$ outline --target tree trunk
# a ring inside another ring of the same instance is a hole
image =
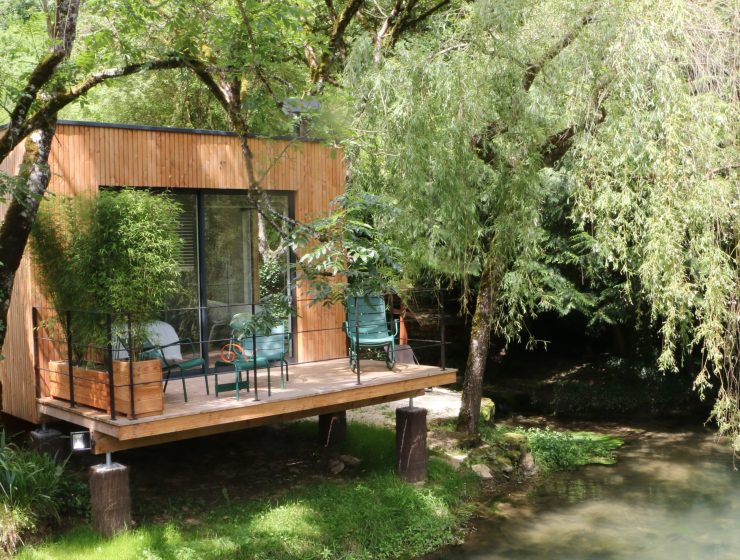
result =
[[[478,432],[483,379],[490,345],[491,323],[494,310],[493,285],[493,275],[490,264],[484,270],[480,283],[472,325],[469,351],[463,385],[462,402],[457,424],[457,431],[463,433],[472,438],[476,437]]]
[[[0,348],[2,348],[6,334],[7,316],[16,272],[21,262],[40,202],[48,186],[51,177],[48,162],[55,130],[56,122],[52,122],[42,129],[35,132],[27,142],[21,176],[24,180],[25,188],[14,196],[9,205],[0,230]]]

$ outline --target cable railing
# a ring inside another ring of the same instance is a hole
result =
[[[114,313],[79,308],[59,310],[48,306],[32,307],[34,366],[38,398],[51,397],[68,402],[70,408],[87,407],[103,411],[114,421],[121,415],[131,419],[163,413],[165,406],[164,392],[169,384],[181,382],[184,402],[188,402],[187,380],[202,376],[207,397],[211,395],[209,378],[213,378],[215,397],[235,390],[236,399],[244,389],[258,402],[266,384],[268,398],[273,395],[271,368],[279,362],[281,389],[290,381],[289,366],[346,359],[359,385],[368,359],[384,360],[391,370],[399,360],[413,362],[420,351],[438,355],[432,364],[446,370],[446,325],[445,294],[443,290],[418,289],[399,293],[351,297],[328,306],[312,298],[300,297],[290,302],[293,313],[279,317],[258,317],[268,314],[258,301],[179,307],[144,313],[135,311]],[[223,375],[234,373],[234,382],[222,383]],[[208,320],[218,315],[218,323]]]

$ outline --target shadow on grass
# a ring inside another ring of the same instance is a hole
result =
[[[100,539],[86,526],[76,528],[53,541],[21,552],[20,559],[80,558],[85,560],[104,559],[237,559],[246,558],[280,560],[287,559],[362,559],[411,558],[458,540],[460,527],[469,516],[470,508],[465,505],[465,499],[477,493],[477,481],[470,474],[454,471],[445,463],[433,457],[430,461],[428,483],[421,487],[402,482],[393,472],[395,449],[394,433],[390,430],[353,423],[349,425],[347,442],[342,451],[362,459],[361,468],[340,477],[320,480],[313,484],[289,490],[277,498],[254,500],[233,499],[211,510],[191,516],[185,515],[168,523],[149,523],[109,540]],[[316,423],[300,422],[287,427],[291,439],[315,438]],[[244,464],[244,474],[248,474],[250,465]]]

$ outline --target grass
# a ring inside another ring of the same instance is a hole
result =
[[[615,452],[624,442],[619,437],[591,432],[577,432],[557,431],[546,428],[535,428],[483,427],[480,432],[484,441],[489,444],[499,442],[508,433],[520,434],[525,437],[540,473],[545,474],[556,471],[569,470],[590,464],[612,464],[616,462]]]
[[[88,526],[80,526],[54,540],[22,550],[17,558],[26,560],[55,559],[106,560],[149,559],[153,560],[218,559],[238,559],[245,558],[278,560],[297,559],[313,560],[338,559],[366,560],[415,557],[460,539],[462,527],[472,512],[469,501],[481,491],[477,478],[468,471],[456,471],[439,458],[430,457],[429,482],[422,487],[400,481],[393,472],[394,458],[394,433],[387,429],[352,423],[349,427],[348,438],[344,451],[362,459],[362,474],[354,478],[331,479],[306,488],[292,490],[277,500],[246,501],[232,500],[194,520],[181,519],[165,524],[146,524],[108,540],[98,538]],[[293,429],[315,435],[315,423],[297,423]]]
[[[545,474],[557,471],[570,470],[590,464],[612,464],[616,462],[616,450],[624,444],[623,440],[614,436],[589,432],[580,432],[558,431],[547,428],[529,428],[481,425],[480,430],[481,439],[484,445],[470,452],[470,463],[492,461],[508,456],[508,464],[518,463],[522,451],[530,451],[540,474]],[[435,424],[440,430],[453,431],[456,425],[451,420]]]

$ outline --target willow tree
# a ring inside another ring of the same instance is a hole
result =
[[[547,228],[548,216],[557,210],[571,215],[572,234],[582,240],[579,258],[615,270],[622,283],[624,306],[645,300],[663,336],[662,368],[672,369],[679,354],[697,344],[705,351],[710,367],[697,378],[700,385],[729,358],[737,368],[725,335],[733,319],[733,298],[737,295],[738,189],[733,179],[736,145],[731,127],[737,120],[737,91],[729,83],[738,70],[730,39],[738,24],[729,4],[664,0],[632,2],[517,1],[504,3],[481,0],[436,20],[435,36],[405,43],[374,72],[369,72],[370,40],[348,68],[361,98],[352,172],[355,187],[394,195],[405,214],[397,228],[410,273],[430,272],[461,283],[467,296],[475,295],[471,337],[458,429],[471,435],[477,433],[482,382],[492,331],[508,341],[523,337],[526,318],[544,310],[562,311],[589,304],[559,271],[557,264],[569,258]]]

